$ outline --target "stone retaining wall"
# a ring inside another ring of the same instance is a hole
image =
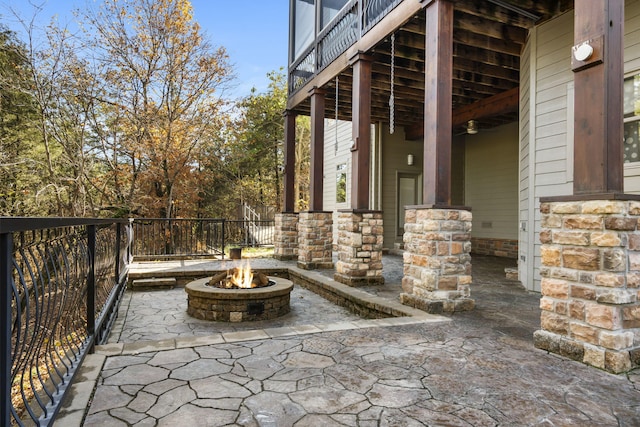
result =
[[[536,331],[534,338],[537,347],[616,373],[623,372],[640,365],[640,237],[638,223],[640,216],[640,201],[591,200],[574,202],[545,202],[541,203],[542,229],[540,234],[542,263],[541,270],[541,330]]]
[[[483,238],[471,238],[472,249],[472,253],[482,255],[486,255],[517,259],[518,259],[518,241],[509,239]]]

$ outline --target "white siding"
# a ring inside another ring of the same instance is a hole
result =
[[[345,121],[337,121],[333,119],[325,119],[325,126],[324,149],[324,170],[323,193],[323,210],[328,211],[333,211],[333,242],[337,244],[337,210],[350,208],[351,194],[351,153],[350,149],[352,138],[352,123]],[[343,204],[336,201],[337,167],[340,164],[346,164],[347,181],[346,190],[346,200]]]
[[[483,238],[518,239],[518,123],[513,123],[466,136],[465,169],[465,204],[472,207],[473,218],[472,229],[472,237]]]

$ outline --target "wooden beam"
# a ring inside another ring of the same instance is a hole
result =
[[[424,129],[423,204],[428,205],[440,205],[449,206],[451,202],[451,154],[452,134],[451,130],[453,46],[453,3],[445,0],[434,0],[426,8],[425,71]]]
[[[315,88],[311,92],[311,107],[310,128],[311,132],[310,147],[310,193],[309,210],[314,211],[323,211],[323,185],[324,163],[324,130],[325,108],[325,98],[326,90]]]
[[[295,142],[296,114],[289,110],[285,110],[284,115],[284,161],[285,163],[283,180],[284,184],[283,194],[284,200],[283,212],[288,213],[295,212]]]
[[[490,117],[503,115],[518,111],[519,105],[519,87],[511,89],[493,96],[483,99],[472,104],[466,105],[453,110],[451,123],[452,129],[456,127],[464,125],[470,120],[478,120]],[[405,128],[405,135],[408,140],[415,140],[422,139],[424,135],[424,127],[421,122],[412,126]]]
[[[465,124],[470,120],[476,120],[488,117],[495,116],[517,111],[519,107],[519,87],[516,87],[488,98],[486,98],[475,103],[460,107],[453,111],[452,118],[452,127],[460,126]]]
[[[352,209],[369,209],[369,189],[371,131],[371,80],[372,58],[360,53],[352,57],[353,71],[352,112],[352,131],[353,145],[352,149],[351,204]]]
[[[592,0],[575,2],[574,19],[574,47],[586,42],[590,43],[594,48],[593,54],[584,61],[579,61],[572,57],[572,67],[574,71],[575,104],[574,115],[574,179],[573,190],[574,194],[591,194],[617,192],[623,193],[623,151],[622,147],[623,129],[623,46],[624,0]]]

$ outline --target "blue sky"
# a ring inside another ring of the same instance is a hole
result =
[[[261,92],[267,89],[268,81],[266,73],[287,66],[288,10],[289,0],[191,0],[194,10],[194,17],[208,34],[210,40],[215,46],[225,46],[238,76],[231,94],[235,97],[247,96],[254,85]],[[81,7],[88,2],[93,3],[98,0],[0,0],[0,9],[1,21],[13,29],[18,29],[7,8],[10,7],[16,10],[24,17],[29,19],[33,14],[30,2],[37,4],[45,3],[43,11],[38,17],[38,22],[44,25],[56,14],[60,23],[69,22],[72,18],[71,10],[75,7]]]

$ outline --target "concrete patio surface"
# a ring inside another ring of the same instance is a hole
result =
[[[476,301],[476,310],[447,316],[433,316],[410,308],[406,317],[364,320],[297,286],[292,296],[292,312],[282,318],[239,325],[200,321],[186,315],[186,295],[183,289],[136,292],[127,291],[110,341],[88,357],[56,426],[499,426],[640,426],[640,370],[617,376],[534,348],[532,334],[539,326],[539,294],[526,292],[518,282],[505,279],[504,268],[515,261],[474,256],[472,296]],[[396,305],[402,274],[402,256],[384,255],[385,285],[363,289],[371,296]],[[169,262],[133,266],[147,271],[224,268],[221,261]],[[295,264],[267,259],[252,261],[253,268],[294,268]],[[308,272],[330,280],[332,270]]]

